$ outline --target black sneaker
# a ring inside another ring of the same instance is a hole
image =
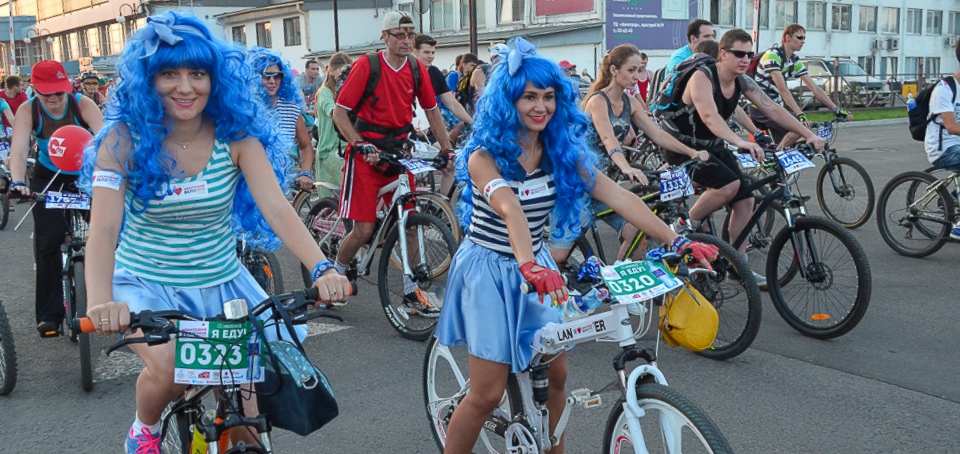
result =
[[[41,338],[46,338],[57,337],[62,335],[62,325],[59,323],[47,321],[43,321],[38,324],[37,330]]]
[[[425,318],[438,318],[440,314],[440,308],[435,304],[431,300],[432,295],[418,288],[414,292],[404,296],[404,302],[401,308],[411,315],[419,315]]]

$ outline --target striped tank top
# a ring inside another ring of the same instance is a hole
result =
[[[125,225],[116,254],[117,263],[144,280],[172,287],[200,288],[214,286],[227,282],[239,274],[241,266],[236,254],[236,240],[231,225],[235,193],[239,177],[239,168],[232,162],[229,144],[216,139],[210,161],[202,171],[193,177],[171,179],[169,189],[164,190],[163,200],[151,200],[144,212],[137,214],[144,202],[134,199],[133,190],[128,186],[125,196]]]
[[[278,99],[276,104],[273,109],[277,116],[279,121],[278,127],[278,131],[281,137],[294,145],[296,142],[296,128],[297,122],[301,113],[301,109],[299,105],[288,100]],[[296,156],[298,150],[295,144],[290,154]]]
[[[524,181],[507,181],[507,185],[517,196],[530,227],[534,254],[538,254],[543,244],[542,236],[556,198],[556,192],[552,176],[542,168],[538,168],[526,174]],[[482,194],[482,190],[471,183],[473,207],[473,213],[466,237],[476,244],[500,253],[513,256],[505,221],[492,209]]]

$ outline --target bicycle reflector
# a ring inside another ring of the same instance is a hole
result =
[[[711,346],[716,338],[719,322],[717,311],[708,300],[697,290],[687,283],[679,292],[666,295],[665,304],[659,308],[660,320],[658,325],[666,343],[674,347],[681,346],[692,351],[701,351]]]

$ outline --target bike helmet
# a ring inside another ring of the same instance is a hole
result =
[[[681,346],[692,351],[701,351],[711,346],[716,337],[719,323],[718,314],[712,304],[697,290],[688,284],[675,293],[670,293],[665,298],[665,304],[659,308],[660,320],[658,325],[666,343],[674,347]]]
[[[99,82],[100,76],[97,74],[93,72],[89,71],[82,73],[82,74],[80,78],[81,81],[85,81],[89,79],[91,79],[95,80]]]

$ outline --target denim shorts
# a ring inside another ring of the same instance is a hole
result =
[[[960,172],[960,145],[955,145],[944,150],[940,157],[932,163],[935,167],[955,172]]]

